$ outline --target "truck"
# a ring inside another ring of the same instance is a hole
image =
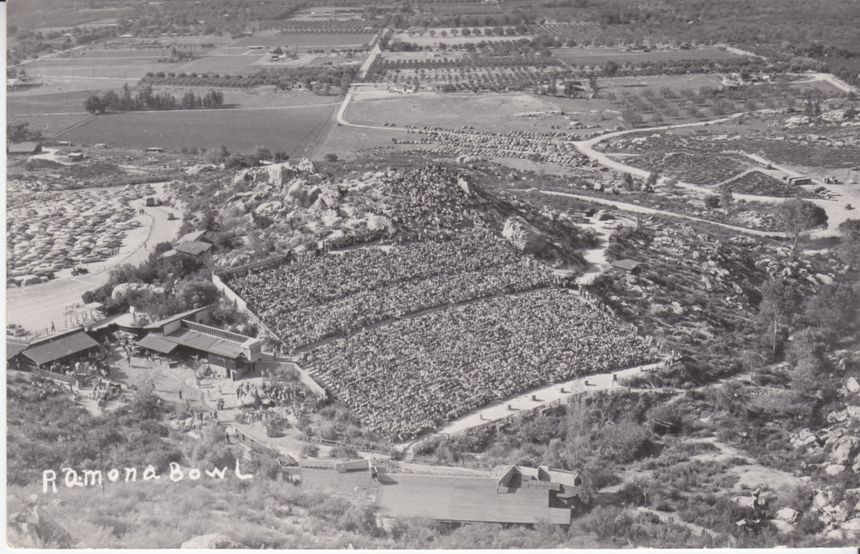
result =
[[[155,197],[153,196],[149,196],[151,197],[146,197],[145,201],[145,205],[148,207],[152,207],[161,205],[161,201]]]

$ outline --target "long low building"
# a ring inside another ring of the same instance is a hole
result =
[[[319,492],[346,497],[352,501],[374,505],[379,508],[379,516],[391,518],[423,518],[456,523],[478,522],[512,524],[533,524],[544,523],[565,525],[570,523],[573,510],[591,501],[591,490],[576,473],[542,466],[535,468],[520,466],[504,467],[492,472],[455,468],[427,466],[425,471],[414,466],[403,472],[392,472],[377,468],[363,460],[354,463],[329,460],[301,460],[298,467],[289,471],[301,483],[301,487],[310,492]]]
[[[99,347],[99,343],[81,329],[74,329],[35,340],[31,342],[22,349],[16,345],[17,354],[14,358],[22,363],[23,367],[36,368],[46,368],[55,363],[64,364],[78,357],[82,356]]]

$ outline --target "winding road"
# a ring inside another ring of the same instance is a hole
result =
[[[652,172],[629,165],[595,149],[596,145],[607,140],[634,133],[660,132],[677,129],[709,126],[729,122],[744,116],[744,111],[727,116],[711,120],[614,131],[583,140],[569,141],[579,153],[604,167],[645,180]],[[634,204],[579,194],[539,190],[542,194],[565,196],[614,207],[619,210],[672,217],[714,225],[737,232],[761,237],[784,237],[786,233],[764,231],[731,225],[672,211],[641,206]],[[813,187],[823,186],[838,195],[851,194],[847,200],[836,201],[816,198],[810,200],[825,210],[828,216],[828,228],[813,231],[812,236],[816,238],[838,235],[838,226],[845,220],[855,216],[851,210],[846,209],[846,204],[853,203],[860,205],[860,190],[850,190],[847,185],[840,185],[835,190],[819,179],[812,178]],[[345,126],[364,129],[407,132],[407,128],[351,123],[345,118],[346,111],[357,90],[355,85],[345,96],[336,114],[337,124]],[[830,74],[814,73],[802,82],[824,81],[845,92],[855,92],[854,88]],[[732,196],[739,200],[771,204],[783,203],[787,198],[736,193]],[[799,175],[797,171],[775,164],[756,154],[739,152],[765,167],[769,164],[787,176]],[[679,182],[676,185],[701,195],[714,194],[714,189],[693,183]],[[758,110],[763,113],[771,110]]]

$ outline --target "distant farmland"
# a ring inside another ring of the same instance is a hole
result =
[[[707,48],[684,50],[678,49],[674,50],[643,52],[626,52],[618,48],[602,47],[604,48],[560,48],[551,50],[554,56],[571,65],[601,65],[611,60],[617,63],[629,63],[633,64],[647,62],[698,60],[723,60],[739,57],[735,54],[718,48]]]
[[[336,99],[330,99],[331,105],[294,106],[286,109],[169,111],[116,114],[95,117],[83,125],[61,134],[58,138],[84,144],[106,143],[110,146],[126,148],[140,148],[156,146],[175,151],[185,148],[211,148],[224,145],[233,151],[251,151],[258,147],[282,150],[293,156],[299,156],[315,145],[329,122],[336,107]],[[320,98],[319,104],[328,104],[327,99]]]
[[[374,38],[374,33],[286,33],[282,34],[275,34],[257,35],[243,38],[231,44],[231,46],[250,46],[254,45],[268,47],[286,46],[290,48],[326,48],[355,47],[367,44]]]

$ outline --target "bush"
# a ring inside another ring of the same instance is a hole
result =
[[[320,450],[318,446],[314,444],[308,443],[303,446],[301,452],[302,456],[308,458],[319,457]]]

